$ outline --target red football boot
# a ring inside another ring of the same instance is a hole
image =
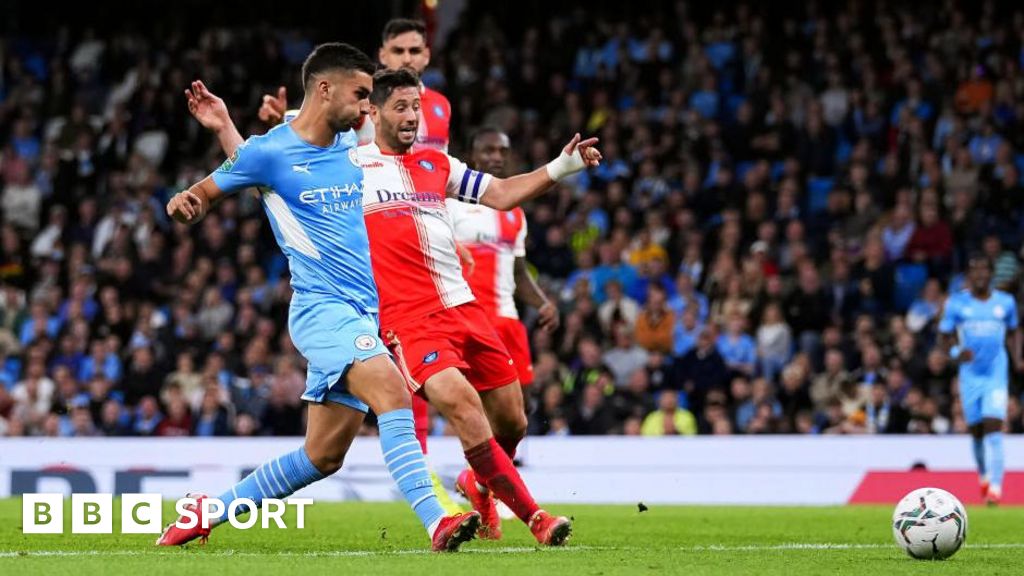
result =
[[[564,544],[571,534],[572,528],[571,521],[565,517],[556,517],[543,510],[538,510],[529,521],[529,528],[539,543],[550,546],[560,546]]]
[[[1000,504],[1002,493],[1001,487],[996,485],[990,485],[987,490],[985,498],[987,506],[994,507]]]
[[[456,552],[461,544],[473,539],[480,524],[480,515],[475,511],[469,511],[442,518],[432,538],[432,550],[436,552]]]
[[[162,546],[180,546],[198,538],[200,539],[200,543],[205,545],[208,539],[212,526],[202,529],[201,516],[202,503],[208,496],[204,494],[186,494],[187,497],[196,499],[196,503],[186,508],[195,512],[200,519],[192,529],[182,529],[177,527],[176,523],[169,524],[157,540],[155,545]]]
[[[481,521],[478,537],[482,539],[497,540],[501,538],[501,519],[497,511],[495,500],[489,492],[485,493],[480,490],[476,481],[475,474],[471,469],[467,468],[457,477],[456,491],[469,501],[474,510],[480,513]]]

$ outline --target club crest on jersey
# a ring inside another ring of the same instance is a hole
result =
[[[433,163],[427,160],[420,160],[419,162],[419,166],[430,172],[433,172],[435,168]]]
[[[504,215],[506,220],[510,223],[514,223],[515,219],[515,214],[511,212],[505,212]]]
[[[355,147],[349,149],[348,156],[349,159],[352,164],[357,167],[360,167],[357,151]]]
[[[355,347],[360,350],[365,351],[373,349],[377,345],[377,340],[375,336],[368,334],[364,334],[357,337],[354,342]]]
[[[429,364],[435,362],[438,358],[439,352],[435,351],[426,355],[423,360],[423,364]]]
[[[436,116],[440,118],[444,118],[444,110],[442,106],[436,103],[433,107],[433,111],[435,115]]]
[[[993,312],[996,318],[1002,319],[1005,315],[1006,313],[1005,309],[1001,306],[998,305],[994,307]]]

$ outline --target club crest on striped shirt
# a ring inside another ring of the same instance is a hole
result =
[[[435,168],[433,164],[430,161],[426,160],[420,160],[419,162],[419,166],[430,172],[433,172]]]

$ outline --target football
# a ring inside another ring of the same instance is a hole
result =
[[[968,524],[967,516],[964,507],[958,499],[947,491],[935,488],[921,488],[908,493],[897,505],[893,514],[893,534],[897,543],[912,558],[924,560],[935,560],[949,558],[957,552],[966,540]]]

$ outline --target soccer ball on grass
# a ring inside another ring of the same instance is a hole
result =
[[[965,509],[958,499],[948,492],[935,488],[921,488],[908,493],[897,505],[893,514],[893,534],[898,545],[905,550],[907,554],[916,559],[946,559],[956,553],[966,540],[968,524]]]

